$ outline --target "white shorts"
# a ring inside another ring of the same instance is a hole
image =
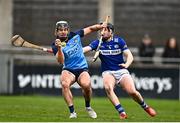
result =
[[[116,80],[116,84],[120,84],[119,83],[124,76],[127,75],[129,76],[130,75],[128,70],[126,69],[119,69],[121,70],[113,71],[108,70],[103,72],[102,75],[102,76],[106,74],[110,74],[110,75],[114,76],[115,80]]]

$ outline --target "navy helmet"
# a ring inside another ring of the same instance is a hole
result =
[[[113,33],[114,31],[114,25],[110,23],[107,23],[107,28],[111,29],[112,31]]]
[[[113,34],[114,32],[114,25],[110,23],[107,23],[107,28],[112,30]],[[100,24],[102,24],[101,22]]]

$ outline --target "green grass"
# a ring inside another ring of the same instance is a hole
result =
[[[69,112],[67,107],[62,97],[46,96],[0,96],[0,122],[7,121],[12,122],[35,122],[33,121],[40,122],[63,122],[61,121],[68,122],[79,122],[77,121],[86,122],[106,122],[121,121],[118,116],[118,114],[110,102],[106,97],[104,98],[92,98],[92,106],[96,111],[98,115],[97,119],[90,119],[85,111],[84,104],[84,99],[80,97],[74,97],[75,109],[78,115],[78,119],[69,119]],[[159,121],[157,122],[172,121],[180,121],[180,102],[176,100],[164,100],[146,99],[146,102],[156,109],[158,113],[157,117],[152,118],[147,115],[132,99],[126,98],[121,98],[121,102],[126,111],[128,115],[128,119],[122,121],[129,121],[134,122],[132,121],[140,122],[138,121],[145,122],[154,122]]]

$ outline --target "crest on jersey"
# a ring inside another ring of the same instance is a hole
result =
[[[118,38],[116,38],[115,37],[114,42],[118,42]]]
[[[73,43],[77,43],[78,42],[78,38],[75,38],[73,41]]]
[[[71,48],[72,47],[77,44],[78,40],[78,38],[74,38],[69,44]]]
[[[74,40],[76,44],[78,41],[77,39]]]
[[[119,48],[119,46],[117,43],[115,46],[114,44],[114,48],[117,48],[115,49]]]

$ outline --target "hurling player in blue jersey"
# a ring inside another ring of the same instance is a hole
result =
[[[70,32],[70,28],[67,22],[65,21],[57,21],[56,26],[55,33],[56,39],[52,44],[52,48],[53,52],[56,57],[58,62],[61,64],[63,64],[63,68],[60,79],[62,87],[62,91],[64,98],[64,99],[67,104],[69,108],[70,114],[69,118],[77,118],[77,115],[74,109],[73,101],[73,97],[71,92],[70,90],[70,86],[76,82],[81,86],[82,90],[85,100],[85,104],[86,110],[91,118],[96,118],[97,116],[96,112],[91,108],[90,103],[91,96],[92,92],[90,80],[90,76],[88,72],[88,67],[83,51],[81,41],[81,37],[83,37],[86,35],[99,30],[103,28],[107,25],[106,23],[93,25],[80,30],[76,32]]]
[[[155,110],[146,104],[140,93],[135,89],[135,86],[132,78],[129,73],[127,69],[133,61],[133,57],[131,52],[128,48],[124,40],[120,37],[114,36],[114,26],[110,23],[108,23],[106,28],[102,31],[101,32],[103,42],[101,44],[99,57],[101,61],[101,66],[103,81],[105,90],[109,99],[115,107],[119,114],[120,119],[125,119],[127,118],[127,114],[126,114],[124,109],[120,103],[120,102],[114,91],[114,88],[116,84],[121,86],[140,106],[151,116],[155,116],[156,114]],[[96,50],[99,42],[99,40],[96,40],[92,42],[91,41],[90,45],[83,48],[84,53],[94,50]],[[123,58],[124,55],[126,58],[126,62]]]

